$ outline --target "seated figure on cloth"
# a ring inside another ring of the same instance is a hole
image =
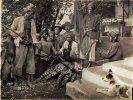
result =
[[[108,44],[107,45],[109,46],[105,47],[108,49],[106,49],[99,45],[103,45],[101,44],[97,44],[96,49],[96,62],[97,64],[100,63],[98,64],[102,63],[114,61],[121,60],[123,57],[122,49],[119,42],[118,37],[119,39],[119,34],[118,34],[115,32],[112,32],[108,33],[108,36],[110,40]]]

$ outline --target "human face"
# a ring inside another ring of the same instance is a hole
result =
[[[28,12],[27,10],[26,16],[28,19],[32,19],[34,17],[34,13],[33,10],[29,10]]]
[[[49,36],[45,33],[42,35],[43,39],[47,39],[48,37]]]
[[[4,43],[10,39],[9,36],[4,36],[3,35],[2,40],[1,42]]]
[[[114,42],[116,38],[115,34],[114,36],[115,33],[111,32],[109,34],[109,40],[112,42]]]
[[[72,38],[69,34],[67,37],[67,41],[70,42],[72,42]]]
[[[92,7],[88,7],[88,14],[91,14],[92,12]]]
[[[54,31],[57,36],[60,32],[60,30],[57,26]]]
[[[67,32],[71,31],[70,30],[70,26],[65,26],[66,33]]]
[[[88,15],[89,14],[91,14],[92,13],[93,1],[91,4],[90,2],[87,6]]]
[[[49,35],[50,40],[53,40],[54,38],[54,36],[51,32]]]
[[[3,36],[2,38],[3,40],[7,39],[7,36]]]

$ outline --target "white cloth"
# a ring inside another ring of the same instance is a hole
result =
[[[34,43],[38,43],[37,36],[36,25],[34,20],[32,18],[31,23],[31,34],[33,42]]]
[[[89,53],[89,59],[87,60],[94,62],[95,60],[95,52],[97,40],[94,40],[91,46]],[[87,59],[86,55],[84,55],[80,50],[80,58],[83,59]]]
[[[70,55],[72,57],[76,56],[77,58],[79,54],[78,49],[78,42],[77,44],[74,40],[72,43],[72,45]],[[67,41],[65,41],[61,49],[60,50],[63,54],[63,49],[68,49],[69,42]]]
[[[96,42],[94,42],[91,47],[89,54],[89,61],[90,61],[94,62],[95,60],[95,54]]]

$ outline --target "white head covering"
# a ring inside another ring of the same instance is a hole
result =
[[[24,9],[23,7],[24,11],[25,12],[26,12],[34,9],[34,5],[31,3],[29,3]]]

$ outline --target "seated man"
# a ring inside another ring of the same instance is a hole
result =
[[[106,50],[103,48],[99,46],[100,47],[96,47],[96,59],[97,63],[101,61],[105,61],[106,62],[110,61],[114,61],[122,59],[122,49],[118,40],[118,35],[120,35],[114,32],[112,32],[108,34],[110,40],[109,45],[110,46],[106,49],[108,50]]]

